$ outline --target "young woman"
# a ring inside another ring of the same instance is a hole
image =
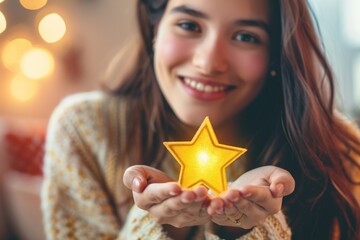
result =
[[[79,238],[86,239],[221,239],[359,239],[359,223],[360,135],[358,129],[335,111],[333,76],[320,44],[307,1],[270,0],[172,0],[166,1],[138,0],[137,8],[141,37],[136,48],[132,48],[135,57],[121,76],[121,84],[111,91],[80,94],[67,98],[55,111],[50,123],[46,149],[45,176],[42,194],[45,230],[49,239]],[[229,189],[215,198],[202,186],[192,189],[182,189],[176,182],[179,167],[163,146],[164,141],[189,141],[206,116],[209,116],[220,143],[248,148],[248,152],[228,168]]]

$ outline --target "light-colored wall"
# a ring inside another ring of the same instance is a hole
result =
[[[349,39],[346,39],[346,35],[344,29],[350,25],[359,32],[359,26],[356,24],[359,20],[346,18],[351,22],[346,22],[345,17],[347,14],[346,9],[350,7],[346,5],[355,0],[310,0],[312,4],[320,26],[327,55],[335,73],[336,79],[337,98],[340,108],[345,111],[346,114],[350,116],[356,114],[359,118],[360,110],[360,101],[355,99],[360,99],[360,94],[359,89],[355,86],[360,86],[359,79],[355,74],[355,62],[357,58],[360,58],[360,43],[356,46],[349,43]]]

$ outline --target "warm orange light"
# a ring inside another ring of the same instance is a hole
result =
[[[7,22],[5,17],[3,13],[0,11],[0,34],[5,31],[5,30],[7,26]]]
[[[17,75],[11,79],[10,87],[11,92],[14,97],[15,98],[20,101],[27,101],[31,99],[35,96],[38,91],[38,86],[36,81],[33,81],[28,79],[24,76],[20,75]]]
[[[0,3],[4,2],[6,0],[0,0]]]
[[[25,54],[21,60],[20,65],[21,70],[24,75],[29,78],[34,79],[39,79],[47,76],[53,72],[54,68],[54,59],[50,52],[44,49],[39,48],[35,48],[25,53]]]
[[[47,4],[47,0],[20,0],[21,5],[25,8],[31,10],[36,10],[41,8]]]
[[[12,71],[14,72],[18,72],[19,70],[19,66],[20,60],[24,54],[26,52],[32,48],[32,46],[31,42],[26,39],[22,38],[18,38],[11,41],[7,42],[3,49],[2,54],[2,60],[4,65],[7,69]]]
[[[59,41],[65,34],[66,30],[66,26],[65,22],[61,16],[56,13],[52,13],[47,15],[40,21],[38,29],[41,36],[44,40],[45,41],[49,43],[53,43]]]

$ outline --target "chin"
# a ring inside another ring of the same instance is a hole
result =
[[[189,117],[179,117],[178,115],[179,120],[184,124],[190,127],[195,127],[193,128],[199,127],[205,118],[206,117],[201,118],[203,117],[197,117],[199,116],[193,117],[195,116]]]
[[[207,114],[191,113],[175,113],[178,119],[184,124],[190,127],[195,127],[195,128],[199,127],[204,120],[206,116],[208,116]]]

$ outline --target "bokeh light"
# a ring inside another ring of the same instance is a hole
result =
[[[20,4],[25,8],[29,10],[36,10],[41,8],[47,4],[47,0],[20,0]]]
[[[2,53],[2,60],[5,67],[9,70],[14,72],[18,72],[20,69],[19,65],[20,61],[24,54],[32,48],[32,44],[29,40],[22,38],[17,38],[15,39],[7,42],[4,47]]]
[[[45,16],[45,17],[41,19],[38,29],[41,36],[44,40],[45,41],[49,43],[53,43],[59,41],[65,34],[66,30],[66,26],[65,22],[61,16],[56,13],[52,13]]]
[[[54,68],[54,59],[51,53],[48,51],[44,49],[39,48],[35,48],[25,53],[25,54],[21,60],[20,65],[21,70],[24,75],[29,78],[34,79],[39,79],[47,76],[53,72]]]
[[[0,11],[0,34],[6,30],[7,24],[6,19],[3,13]]]
[[[38,90],[38,82],[27,79],[25,76],[21,75],[15,75],[11,80],[10,85],[10,89],[12,94],[15,99],[22,101],[27,101],[31,99],[37,94]]]
[[[0,0],[0,3],[4,2],[6,0]]]

